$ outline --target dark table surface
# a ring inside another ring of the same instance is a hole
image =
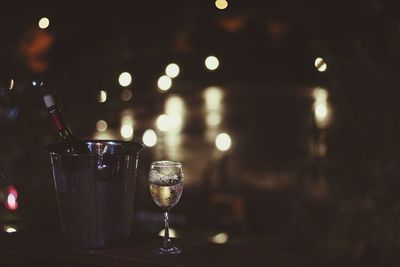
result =
[[[240,245],[225,245],[181,239],[175,239],[174,242],[183,248],[185,252],[175,256],[158,256],[151,253],[152,248],[161,242],[161,239],[151,238],[143,236],[132,236],[129,241],[119,247],[102,249],[88,249],[76,248],[68,245],[57,235],[15,233],[13,234],[0,236],[0,266],[10,266],[14,267],[21,266],[104,266],[272,266],[276,267],[293,266],[357,266],[354,262],[326,257],[315,253],[278,250]]]

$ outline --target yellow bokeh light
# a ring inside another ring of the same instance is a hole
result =
[[[231,140],[230,136],[226,133],[221,133],[216,137],[215,144],[218,150],[223,151],[227,151],[231,146]]]
[[[97,120],[96,127],[97,131],[101,132],[105,132],[108,128],[108,126],[107,122],[103,120],[99,120],[98,122]]]
[[[132,81],[132,77],[130,73],[128,72],[124,72],[120,74],[118,80],[120,85],[124,87],[126,87],[130,85]]]
[[[219,61],[217,57],[213,56],[208,56],[205,60],[205,65],[207,69],[211,70],[215,70],[217,69],[219,65]]]
[[[44,17],[40,19],[38,23],[38,25],[41,29],[45,29],[49,26],[50,22],[48,18]]]
[[[121,99],[124,101],[129,101],[132,97],[132,91],[129,89],[124,89],[123,91],[122,89],[121,95]]]
[[[217,234],[211,238],[211,242],[218,243],[218,244],[222,244],[227,242],[229,237],[228,234],[222,232]]]
[[[228,6],[228,2],[225,0],[217,0],[215,1],[215,5],[218,9],[222,10],[227,8]]]
[[[157,143],[157,136],[154,130],[150,129],[147,129],[144,133],[142,139],[143,143],[148,147],[152,147],[156,145]]]
[[[170,77],[170,78],[174,78],[178,76],[180,72],[180,69],[178,65],[174,63],[172,63],[168,65],[165,70],[166,75]]]
[[[102,89],[99,93],[98,97],[98,101],[99,103],[103,103],[106,102],[107,98],[107,92],[103,90]]]
[[[161,76],[158,80],[158,83],[157,83],[160,90],[165,91],[169,90],[170,89],[172,85],[172,81],[170,77],[166,75]]]
[[[327,65],[324,60],[323,58],[319,57],[317,59],[316,57],[314,64],[317,69],[319,72],[323,72],[327,70]]]

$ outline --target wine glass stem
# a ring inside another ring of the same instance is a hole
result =
[[[164,220],[165,224],[164,237],[164,247],[166,248],[170,246],[171,245],[171,241],[169,235],[169,223],[168,212],[166,212],[168,211],[164,212]]]

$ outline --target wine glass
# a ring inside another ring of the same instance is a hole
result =
[[[164,240],[161,247],[158,247],[153,250],[153,253],[158,254],[178,254],[182,252],[181,248],[174,246],[169,236],[169,226],[168,213],[178,202],[181,196],[183,189],[183,178],[182,163],[171,161],[156,161],[151,164],[149,175],[149,183],[151,195],[154,201],[164,212],[164,219],[165,225],[164,236]]]

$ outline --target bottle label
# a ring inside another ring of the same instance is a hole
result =
[[[52,109],[49,109],[49,112],[52,120],[55,126],[58,131],[63,131],[66,127],[65,128],[65,123],[63,123],[63,121],[57,109],[53,107]]]

